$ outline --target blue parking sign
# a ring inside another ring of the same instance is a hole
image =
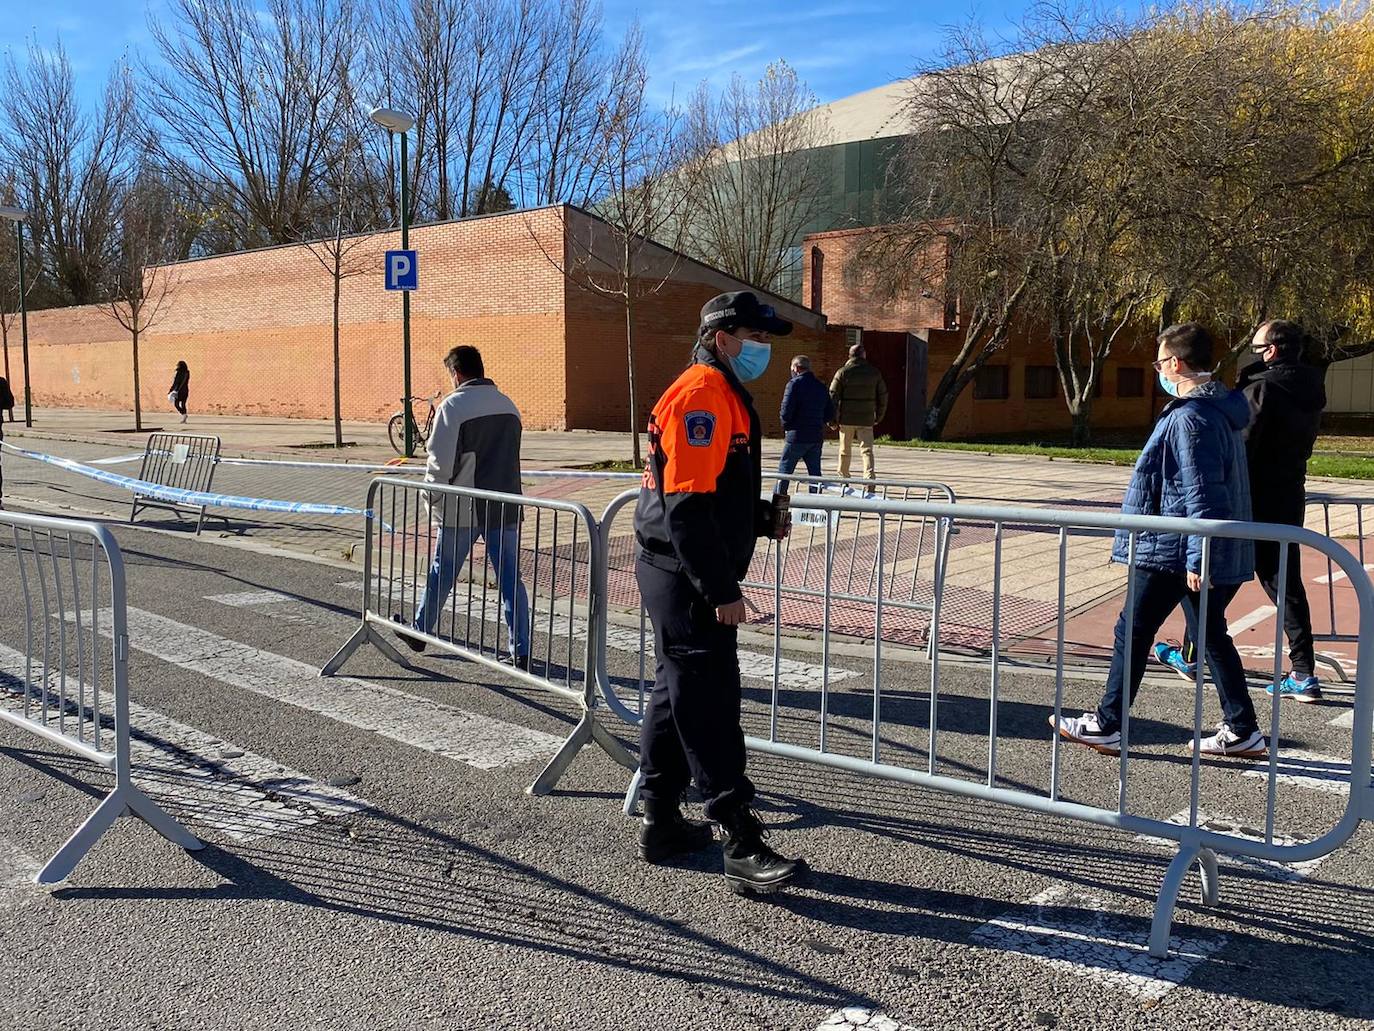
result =
[[[390,250],[385,252],[385,290],[415,291],[418,287],[418,265],[417,250]]]

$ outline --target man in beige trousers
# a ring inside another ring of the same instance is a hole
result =
[[[849,361],[835,374],[830,388],[840,435],[838,474],[839,478],[849,478],[851,453],[856,440],[862,453],[865,479],[871,481],[875,478],[874,441],[874,426],[884,418],[888,401],[888,391],[881,375],[876,367],[866,361],[864,346],[856,343],[849,351]]]

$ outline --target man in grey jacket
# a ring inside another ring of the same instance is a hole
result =
[[[443,359],[455,389],[438,407],[427,446],[426,482],[462,486],[514,495],[521,493],[520,454],[522,427],[518,408],[486,376],[480,352],[472,346],[457,346]],[[529,670],[530,628],[528,595],[519,575],[519,548],[520,506],[437,493],[426,498],[430,519],[437,531],[433,561],[411,627],[426,634],[434,634],[458,571],[478,537],[484,541],[487,557],[497,577],[505,623],[509,631],[509,657],[518,668]],[[413,651],[423,651],[424,643],[421,638],[401,635]]]

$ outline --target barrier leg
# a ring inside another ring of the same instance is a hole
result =
[[[388,658],[396,664],[407,669],[414,669],[413,664],[406,660],[395,646],[369,623],[364,620],[340,649],[321,669],[319,675],[323,677],[333,676],[362,644],[370,642]]]
[[[623,812],[628,817],[634,816],[638,805],[640,791],[642,784],[642,772],[637,768],[634,773],[624,799]]]
[[[128,809],[154,829],[166,839],[188,851],[197,851],[204,848],[204,843],[197,838],[162,809],[137,787],[126,787]]]
[[[1351,679],[1340,662],[1334,658],[1317,652],[1314,656],[1316,663],[1329,666],[1334,669],[1337,675],[1342,682],[1349,683]]]
[[[1219,892],[1219,877],[1216,856],[1212,851],[1196,844],[1182,846],[1167,869],[1159,894],[1149,937],[1148,953],[1155,958],[1166,958],[1169,950],[1169,941],[1174,909],[1182,883],[1194,861],[1199,863],[1202,880],[1202,900],[1204,905],[1215,905]]]
[[[531,786],[527,790],[527,794],[544,795],[551,791],[583,746],[594,741],[615,761],[630,770],[637,770],[638,762],[619,741],[597,722],[593,710],[584,710],[581,718],[571,734]]]
[[[123,792],[117,790],[108,795],[35,876],[35,881],[40,884],[56,884],[66,879],[77,865],[103,834],[125,810],[127,800]]]

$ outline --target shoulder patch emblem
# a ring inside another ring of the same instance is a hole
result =
[[[688,446],[707,447],[712,443],[716,422],[715,414],[702,410],[688,412],[684,415],[687,437]]]

